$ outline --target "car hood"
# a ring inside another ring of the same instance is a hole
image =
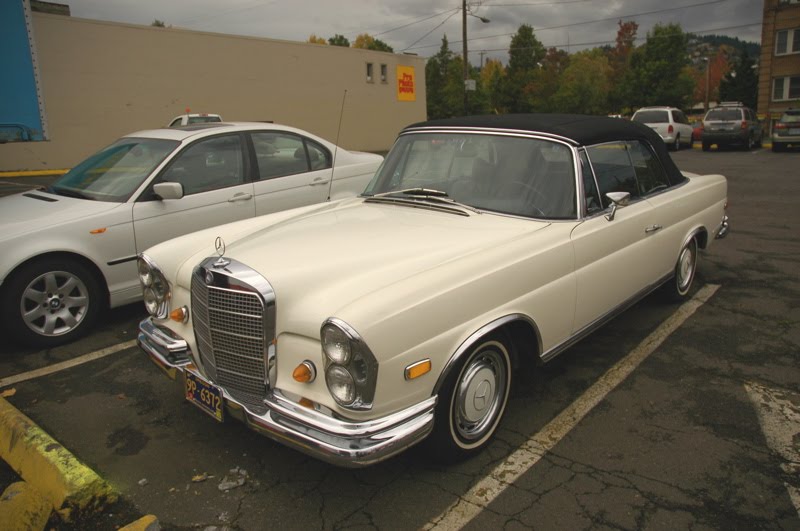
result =
[[[235,260],[261,273],[275,290],[279,329],[316,337],[323,319],[336,315],[347,306],[364,297],[371,297],[391,286],[406,283],[409,290],[426,289],[422,283],[445,277],[450,266],[463,263],[468,256],[478,253],[487,253],[507,242],[547,227],[549,223],[484,213],[464,216],[419,208],[354,200],[305,213],[252,233],[236,241],[226,242],[225,257]],[[185,284],[193,267],[209,255],[207,248],[185,262],[179,278]],[[437,288],[434,281],[428,293]]]
[[[40,230],[62,225],[77,219],[85,219],[118,208],[121,203],[96,201],[60,196],[36,190],[29,191],[0,198],[0,223],[3,227],[3,233],[0,239],[5,239]]]

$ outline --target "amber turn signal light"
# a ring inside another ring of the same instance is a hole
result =
[[[316,369],[314,365],[311,361],[306,360],[299,365],[295,368],[292,375],[295,381],[302,383],[308,383],[313,382],[316,377]]]
[[[174,321],[184,323],[188,321],[189,313],[189,309],[185,306],[176,309],[172,311],[169,315],[170,319]]]
[[[431,371],[431,363],[430,359],[424,359],[406,367],[405,372],[405,380],[411,380],[421,376]]]

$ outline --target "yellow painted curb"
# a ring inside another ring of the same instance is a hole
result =
[[[0,498],[0,519],[4,531],[28,531],[45,529],[47,522],[52,511],[52,507],[36,488],[26,482],[17,482],[8,486]]]
[[[138,520],[118,529],[118,531],[158,531],[161,529],[157,518],[153,515],[146,515]]]
[[[95,511],[117,500],[118,494],[101,478],[6,400],[0,397],[0,456],[25,480],[35,486],[59,513],[64,521],[69,521],[78,514]]]
[[[68,172],[70,169],[54,169],[52,170],[43,170],[21,171],[0,171],[0,178],[23,177],[41,176],[56,175],[62,175]]]

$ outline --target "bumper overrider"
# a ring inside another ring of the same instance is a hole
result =
[[[250,428],[277,441],[321,460],[343,467],[358,467],[377,463],[403,451],[426,437],[433,427],[433,412],[436,401],[435,395],[406,409],[373,420],[357,421],[335,418],[319,411],[299,404],[278,389],[272,389],[259,410],[233,397],[222,388],[225,413],[243,422]],[[170,331],[155,324],[151,317],[140,322],[137,343],[150,359],[174,380],[184,385],[186,372],[208,380],[193,363],[187,342]]]
[[[729,219],[727,215],[724,215],[720,224],[715,231],[715,239],[723,239],[728,235],[729,231]]]

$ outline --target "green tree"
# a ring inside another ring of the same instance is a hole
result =
[[[151,24],[152,27],[156,27],[165,28],[166,26],[165,22],[161,20],[157,19],[154,19],[154,20]]]
[[[547,53],[541,42],[537,39],[531,26],[523,23],[512,37],[509,52],[509,61],[505,76],[501,85],[501,103],[507,112],[529,112],[533,110],[531,93],[533,89],[536,73],[541,67],[541,62]]]
[[[501,61],[498,60],[488,59],[480,70],[480,87],[485,97],[484,103],[486,108],[486,112],[494,113],[498,113],[501,106],[500,99],[500,86],[505,75],[505,68]]]
[[[646,43],[631,52],[630,67],[623,80],[625,100],[632,106],[661,105],[680,107],[688,106],[694,89],[694,84],[688,64],[687,51],[687,36],[677,24],[657,25],[648,34]]]
[[[453,64],[454,56],[449,47],[446,35],[442,39],[442,43],[439,51],[426,62],[426,91],[428,118],[435,119],[453,116],[453,109],[449,107],[446,95],[446,88],[451,71],[455,70]]]
[[[568,65],[559,79],[557,92],[552,97],[552,110],[558,112],[586,114],[606,114],[608,109],[608,99],[611,83],[610,79],[613,71],[606,54],[600,49],[579,52],[571,56]]]
[[[719,86],[720,101],[739,101],[752,108],[756,108],[758,95],[758,77],[753,60],[749,56],[748,51],[744,51],[735,64],[733,69],[726,74]]]
[[[561,77],[570,63],[570,56],[566,51],[555,48],[550,48],[541,62],[541,68],[535,73],[533,84],[528,91],[531,99],[532,107],[539,112],[554,112],[555,108],[553,98],[559,88]]]
[[[342,35],[336,34],[327,40],[329,44],[335,46],[350,47],[350,43],[348,39]]]

